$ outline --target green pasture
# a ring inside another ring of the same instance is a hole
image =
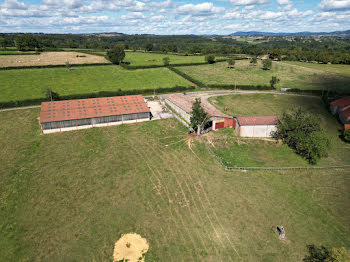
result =
[[[110,91],[138,89],[168,88],[176,86],[191,86],[191,83],[165,68],[150,69],[142,70],[126,70],[118,66],[93,66],[89,67],[73,67],[70,72],[64,68],[29,69],[0,71],[0,102],[12,101],[44,97],[43,91],[48,87],[61,95],[78,94],[90,93],[102,91]]]
[[[148,240],[150,249],[145,256],[147,261],[302,261],[308,244],[350,248],[350,181],[349,170],[264,171],[225,171],[212,157],[201,142],[188,136],[186,130],[174,119],[163,120],[101,128],[97,128],[46,135],[41,135],[38,120],[40,109],[0,112],[0,164],[1,168],[0,191],[0,258],[4,261],[112,261],[114,243],[125,233],[136,232]],[[275,229],[276,225],[283,225],[286,231],[286,240],[281,242]]]
[[[341,136],[342,125],[328,112],[323,103],[318,97],[309,97],[285,95],[265,94],[240,94],[234,95],[215,97],[210,99],[211,103],[221,110],[227,106],[227,114],[234,116],[255,116],[274,115],[282,118],[283,112],[299,107],[308,112],[317,116],[321,124],[328,134],[331,140],[332,145],[328,157],[320,160],[317,166],[350,165],[350,144],[342,141]],[[244,138],[237,137],[231,128],[226,130],[219,132],[212,139],[216,141],[214,150],[218,156],[222,158],[226,165],[231,166],[284,166],[309,166],[308,162],[297,155],[287,146],[275,141]]]
[[[284,88],[292,88],[322,90],[326,90],[344,92],[350,93],[350,65],[316,65],[308,63],[291,63],[274,61],[271,70],[262,70],[261,61],[258,61],[258,65],[254,66],[250,65],[249,60],[237,60],[233,69],[229,69],[226,62],[205,65],[186,67],[179,67],[177,68],[194,78],[208,85],[235,85],[270,85],[271,76],[277,76],[281,82],[277,85],[277,89]]]

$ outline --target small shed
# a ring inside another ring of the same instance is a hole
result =
[[[347,123],[348,121],[350,124],[350,105],[348,108],[344,110],[339,113],[339,119],[342,123],[343,124]]]
[[[330,112],[334,115],[338,114],[343,111],[350,107],[350,96],[346,96],[348,97],[345,97],[335,100],[330,103]]]
[[[242,137],[272,137],[272,132],[276,131],[277,130],[277,126],[280,122],[276,116],[238,116],[234,118],[236,122],[236,130],[235,128],[237,135],[238,135]]]

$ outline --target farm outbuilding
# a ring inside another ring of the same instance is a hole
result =
[[[237,135],[238,135],[242,137],[272,137],[272,132],[276,131],[277,130],[277,126],[279,123],[278,117],[274,116],[237,116],[239,117],[235,117],[236,124],[236,130],[235,128]]]
[[[192,110],[192,105],[195,100],[193,96],[177,93],[179,94],[172,94],[164,96],[165,103],[188,123],[190,123],[191,114]],[[230,127],[235,127],[235,122],[232,117],[225,114],[220,111],[210,104],[208,103],[202,103],[201,105],[208,114],[210,118],[209,119],[209,126],[214,130]]]
[[[342,123],[343,124],[350,123],[350,105],[348,108],[344,110],[339,113],[339,119]]]
[[[346,96],[348,97],[344,97],[331,102],[330,105],[330,111],[333,115],[337,115],[341,123],[344,124],[344,128],[345,130],[350,129],[350,96]]]
[[[130,96],[109,97],[74,100],[43,102],[41,106],[40,122],[43,133],[49,133],[81,129],[95,127],[115,125],[125,123],[140,122],[150,120],[150,111],[142,96],[140,95],[134,95]]]
[[[350,107],[350,96],[346,96],[348,97],[345,97],[335,100],[330,103],[330,112],[334,115],[338,114],[343,111]]]

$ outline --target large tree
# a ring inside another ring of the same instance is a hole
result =
[[[25,34],[17,36],[15,41],[17,49],[21,51],[32,51],[38,48],[40,48],[40,44],[39,42],[33,35],[29,34]]]
[[[107,56],[110,61],[114,64],[115,64],[119,65],[123,60],[125,57],[124,45],[120,44],[119,44],[112,48],[112,49],[107,51]]]
[[[200,98],[196,98],[192,106],[192,114],[190,120],[191,127],[195,130],[199,129],[198,128],[198,125],[204,126],[207,123],[205,123],[208,117],[208,115],[202,107],[201,104],[201,100]]]
[[[274,137],[280,139],[297,153],[307,160],[312,164],[316,164],[319,159],[328,155],[328,151],[330,147],[330,141],[328,137],[325,132],[320,125],[320,120],[315,116],[307,113],[300,108],[298,108],[293,111],[289,113],[284,113],[276,132],[274,133]]]

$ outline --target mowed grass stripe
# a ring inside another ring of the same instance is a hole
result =
[[[171,219],[173,224],[176,228],[175,232],[177,232],[179,236],[174,238],[173,240],[179,240],[179,237],[183,240],[182,247],[186,247],[186,239],[190,239],[195,251],[197,248],[195,243],[191,237],[191,234],[183,235],[183,229],[186,227],[180,214],[178,213],[176,208],[174,208],[175,213],[169,204],[173,202],[173,197],[165,183],[162,183],[161,178],[160,180],[161,175],[157,175],[153,168],[150,166],[149,162],[154,164],[155,163],[154,159],[150,160],[146,159],[147,154],[141,154],[138,150],[134,150],[135,148],[140,149],[144,153],[149,149],[144,149],[141,144],[136,144],[135,141],[129,141],[132,145],[132,149],[139,158],[144,160],[146,164],[147,168],[147,173],[150,175],[149,180],[151,181],[153,188],[157,188],[158,184],[159,185],[164,188],[164,192],[167,197],[165,198],[161,193],[159,197],[163,200],[163,204],[167,207],[168,213],[165,217],[169,216]],[[159,210],[160,214],[164,214],[164,209],[159,209],[158,204],[157,207]],[[181,226],[176,222],[180,219],[181,221]],[[179,256],[181,255],[181,251],[179,249]],[[200,259],[196,255],[195,259]],[[174,232],[171,229],[170,232]]]
[[[190,232],[186,224],[190,221],[186,220],[186,223],[181,212],[186,207],[188,207],[190,215],[191,213],[191,209],[190,211],[189,207],[186,202],[187,199],[181,186],[181,185],[176,177],[176,175],[174,176],[178,189],[181,193],[182,194],[178,194],[177,190],[173,191],[172,191],[166,186],[166,182],[161,180],[163,179],[161,178],[164,174],[161,174],[158,168],[153,169],[147,164],[149,168],[157,178],[157,179],[162,186],[164,186],[168,199],[168,203],[173,203],[174,199],[176,199],[176,202],[174,203],[174,207],[173,209],[177,215],[177,218],[181,220],[183,230],[187,231],[187,233],[186,238],[190,239],[195,251],[199,250],[199,248],[196,243],[198,242],[198,240],[203,243],[200,244],[204,245],[204,243],[201,238],[197,235]],[[196,254],[196,258],[194,259],[202,259],[202,257],[198,252],[194,254]],[[155,151],[153,156],[158,156],[155,158],[159,159],[159,155],[157,155],[157,151]],[[170,170],[169,174],[173,174],[173,170]],[[201,246],[200,250],[204,248],[202,247]],[[176,188],[175,186],[171,188]],[[149,146],[146,147],[149,149]],[[177,206],[180,205],[180,208]],[[178,195],[182,195],[182,197],[180,196]],[[196,237],[196,239],[193,238]],[[162,162],[165,163],[167,162]]]
[[[207,252],[211,250],[212,247],[209,248],[208,243],[205,243],[204,239],[205,239],[204,235],[208,236],[208,232],[200,233],[207,229],[203,226],[207,223],[205,223],[200,214],[196,205],[196,202],[191,192],[192,190],[187,183],[186,178],[181,176],[181,170],[176,167],[170,170],[170,173],[173,174],[176,182],[183,198],[178,198],[177,200],[184,203],[181,210],[186,206],[193,222],[198,225],[196,226],[197,230],[197,234],[203,247]],[[147,143],[147,148],[152,148],[154,154],[160,153],[158,154],[163,163],[169,162],[171,160],[165,157],[170,155],[158,147],[156,151],[151,144]],[[213,250],[216,254],[218,251],[214,245]],[[185,188],[183,188],[179,180],[183,181]],[[177,197],[179,195],[176,191],[172,194]],[[163,175],[158,171],[160,178]],[[186,196],[185,190],[187,193],[190,197]],[[194,206],[196,210],[191,210]],[[191,197],[192,202],[190,200]],[[200,222],[198,218],[200,218]]]
[[[207,210],[207,206],[206,208],[201,201],[202,196],[198,195],[198,191],[195,186],[192,188],[189,187],[188,184],[196,185],[197,183],[201,183],[200,180],[195,184],[191,177],[194,174],[188,174],[182,177],[181,175],[186,168],[185,166],[182,166],[182,161],[178,161],[179,164],[174,167],[178,170],[171,169],[171,175],[172,173],[176,174],[175,178],[185,199],[189,199],[185,194],[183,189],[182,189],[181,185],[176,178],[179,177],[181,181],[183,181],[187,188],[187,192],[191,195],[193,200],[193,204],[196,208],[198,210],[196,203],[191,192],[196,192],[198,196],[198,202],[201,202],[201,206],[203,210]],[[202,220],[203,224],[202,231],[208,227],[204,226],[209,222],[213,231],[211,232],[207,232],[204,234],[212,237],[212,233],[213,232],[216,232],[217,239],[221,244],[221,252],[226,248],[214,226],[213,220],[205,211],[208,221],[204,222],[199,212],[197,214]],[[155,154],[162,152],[163,157],[159,157],[162,159],[162,163],[170,162],[172,158],[176,157],[176,153],[170,154],[166,153],[164,149],[160,148],[155,149],[151,144],[147,143],[148,148],[152,148]],[[179,141],[175,142],[169,143],[171,147],[179,147],[180,147],[187,142],[183,141],[182,137]],[[217,249],[214,245],[214,248],[217,253]],[[181,144],[177,144],[179,142],[184,142]],[[216,243],[215,242],[214,238],[212,243]],[[185,181],[189,178],[190,181]],[[184,139],[186,140],[186,134]],[[173,151],[176,152],[176,148]],[[180,165],[183,168],[179,168]],[[216,223],[220,223],[217,220]],[[152,144],[157,144],[156,142]],[[230,260],[232,258],[229,256]]]
[[[192,178],[191,182],[195,185],[199,185],[194,187],[195,191],[198,195],[199,201],[204,211],[205,210],[206,210],[206,214],[214,231],[215,231],[221,243],[222,243],[222,240],[221,240],[217,231],[214,226],[213,219],[215,223],[218,224],[222,232],[224,232],[228,229],[225,230],[216,213],[212,206],[212,204],[207,195],[204,188],[199,176],[197,176],[198,182],[194,183],[193,183]],[[230,238],[228,237],[227,233],[223,233],[225,235],[225,239],[228,241],[229,245],[238,256],[239,258],[240,256],[235,246],[232,242]],[[208,210],[210,210],[214,218],[214,219],[211,218],[209,214]],[[204,202],[208,203],[205,205],[202,200],[202,196],[204,196],[205,200]],[[177,158],[177,150],[174,151],[176,152],[172,155]],[[221,168],[218,164],[216,168]],[[179,161],[179,163],[184,163],[181,161]],[[187,176],[190,178],[192,177],[191,176]],[[178,156],[178,160],[180,160],[179,158]],[[196,157],[198,158],[197,154]],[[194,174],[197,175],[197,173]]]
[[[166,68],[162,68],[139,70],[126,70],[118,66],[93,66],[91,67],[76,67],[69,71],[64,68],[29,69],[21,70],[0,71],[0,102],[40,98],[45,97],[44,92],[48,87],[61,95],[93,93],[103,91],[111,91],[141,89],[168,88],[179,86],[189,86],[194,85]]]
[[[214,225],[215,224],[221,225],[220,226],[223,231],[223,228],[220,223],[216,215],[216,220],[215,222],[215,217],[213,218],[210,217],[207,212],[205,212],[208,220],[209,220],[211,227],[213,230],[213,232],[216,232],[217,239],[221,244],[221,250],[224,250],[226,246],[222,241]],[[195,186],[192,190],[188,188],[188,192],[189,192],[193,191],[197,193],[199,199],[199,203],[200,201],[203,210],[213,209],[209,206],[204,206],[203,202],[201,200],[202,197],[199,193],[198,195],[198,191]],[[192,178],[190,177],[194,175],[193,174],[189,174],[187,175],[182,177],[179,175],[181,179],[182,182],[183,180],[185,184],[188,185],[187,181],[186,183],[187,178]],[[165,151],[161,149],[163,148],[157,148],[157,151],[154,151],[154,153]],[[177,174],[181,174],[181,170],[185,170],[185,167],[179,169],[179,173]],[[226,237],[229,242],[229,246],[232,247],[232,242]],[[168,162],[170,159],[169,160],[163,159],[162,163]],[[181,144],[181,143],[175,147],[181,147],[185,142],[185,140],[183,144]],[[192,180],[188,182],[192,184],[194,185],[197,184],[192,181]],[[165,152],[163,154],[164,156],[168,156],[170,155]],[[181,166],[183,161],[179,161],[179,166]],[[175,157],[176,157],[176,153],[175,153],[170,156]],[[211,235],[211,233],[209,232],[205,234]],[[200,179],[197,183],[201,184]],[[152,148],[150,144],[148,148]],[[234,246],[232,250],[235,250]],[[175,170],[173,172],[176,174]],[[228,258],[232,259],[230,256]],[[176,149],[173,150],[176,152]],[[216,241],[212,242],[215,243],[215,242]],[[189,150],[191,149],[186,149]]]

